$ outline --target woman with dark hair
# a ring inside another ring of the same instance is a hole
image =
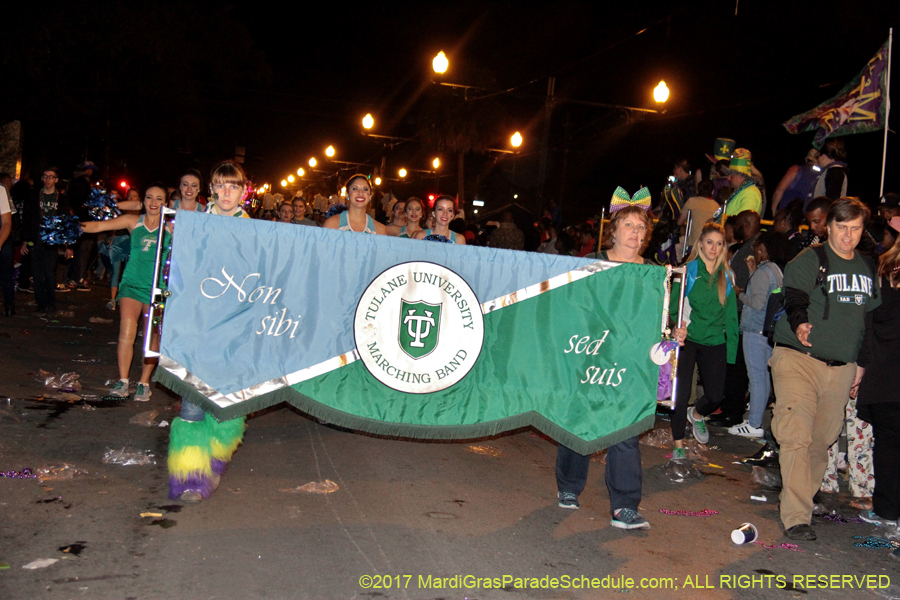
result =
[[[872,425],[874,444],[872,462],[875,478],[871,509],[862,511],[861,519],[888,527],[887,537],[900,541],[897,523],[900,518],[900,389],[895,385],[897,364],[900,360],[900,237],[896,237],[893,245],[879,258],[878,275],[881,279],[881,304],[872,311],[872,329],[865,339],[858,358],[858,365],[865,368],[857,397],[858,416]],[[889,226],[900,233],[900,217],[893,217]],[[900,549],[893,551],[893,557],[900,559]]]
[[[610,499],[611,526],[622,529],[649,529],[651,524],[638,513],[642,490],[641,458],[638,435],[608,447],[605,478]],[[646,212],[646,208],[634,205],[624,207],[614,213],[604,233],[604,250],[596,254],[598,259],[622,263],[645,264],[639,252],[651,233],[651,222]],[[579,509],[578,496],[585,488],[591,455],[582,455],[559,443],[556,467],[559,507],[569,509]],[[560,239],[566,234],[560,233]]]
[[[439,241],[461,245],[465,245],[465,238],[461,235],[450,230],[449,226],[454,217],[455,211],[455,202],[453,198],[443,194],[434,201],[434,214],[435,224],[433,229],[418,230],[412,237],[416,239],[431,241]]]
[[[753,438],[763,438],[762,418],[769,398],[771,388],[768,365],[772,350],[764,331],[767,304],[771,293],[782,286],[783,278],[782,270],[788,250],[788,241],[784,234],[771,230],[760,233],[753,245],[754,254],[745,260],[751,275],[746,291],[738,295],[744,306],[741,315],[740,330],[743,334],[742,341],[750,388],[749,416],[747,420],[728,429],[730,434]]]
[[[424,204],[422,200],[416,197],[410,197],[406,202],[405,212],[406,218],[406,224],[403,226],[398,234],[398,237],[405,238],[412,238],[418,231],[422,229],[422,220],[425,213]]]
[[[332,229],[370,234],[388,235],[384,225],[376,221],[367,213],[372,197],[372,190],[367,176],[358,174],[351,177],[346,184],[346,189],[348,204],[347,210],[327,218],[323,226]]]

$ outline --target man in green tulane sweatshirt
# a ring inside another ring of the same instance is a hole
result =
[[[827,450],[841,432],[847,400],[856,392],[862,372],[855,363],[866,329],[866,315],[880,303],[875,267],[855,249],[869,218],[870,210],[856,198],[841,198],[830,207],[827,217],[828,240],[823,247],[827,264],[821,260],[814,246],[804,250],[785,268],[784,279],[786,315],[775,325],[775,347],[770,363],[776,397],[772,430],[781,447],[780,461],[783,486],[781,494],[780,515],[787,537],[794,540],[816,540],[816,535],[811,525],[814,495],[820,486],[827,462]]]

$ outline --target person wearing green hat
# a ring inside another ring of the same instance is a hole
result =
[[[732,195],[723,207],[725,217],[736,215],[746,210],[751,210],[761,215],[762,207],[762,196],[752,177],[752,166],[751,153],[743,148],[736,148],[729,162],[728,178],[734,191]]]

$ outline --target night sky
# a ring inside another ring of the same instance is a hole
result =
[[[730,1],[673,3],[508,2],[464,1],[345,3],[310,8],[307,2],[280,9],[265,3],[96,3],[86,7],[62,5],[55,11],[24,5],[10,11],[11,50],[2,60],[9,83],[0,107],[4,120],[21,119],[25,127],[25,164],[57,163],[66,171],[84,157],[140,186],[159,178],[174,183],[181,169],[193,165],[206,172],[215,161],[233,156],[234,146],[246,146],[246,166],[254,181],[275,183],[333,144],[340,160],[380,165],[383,155],[389,178],[400,168],[428,170],[435,155],[443,162],[438,190],[432,174],[415,172],[408,182],[385,183],[400,196],[457,191],[456,152],[439,147],[442,122],[470,114],[482,145],[507,150],[509,135],[519,129],[526,139],[518,157],[487,151],[466,154],[466,197],[480,196],[491,207],[507,203],[515,192],[526,207],[557,199],[572,218],[596,212],[618,184],[632,192],[644,184],[657,194],[677,157],[704,165],[716,137],[730,137],[750,149],[771,193],[787,167],[803,160],[813,134],[787,135],[781,123],[829,98],[852,79],[881,46],[900,13],[899,2],[761,2],[752,0]],[[883,134],[847,136],[851,193],[877,202]],[[548,77],[556,77],[546,181],[538,181],[539,156]],[[663,78],[672,92],[662,115],[584,105],[583,101],[656,109],[651,90]],[[890,134],[886,190],[900,189],[900,141]],[[392,147],[362,135],[360,121],[367,112],[376,116],[375,133],[414,139]],[[451,59],[450,70],[439,79],[429,65],[439,49]],[[478,86],[468,100],[435,81]],[[331,163],[323,188],[351,172]],[[477,100],[491,91],[512,90]]]

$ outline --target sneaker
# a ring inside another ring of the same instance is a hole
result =
[[[900,526],[896,525],[888,526],[887,530],[883,535],[886,539],[894,541],[900,541]]]
[[[128,395],[128,386],[129,382],[125,379],[120,379],[115,385],[109,392],[109,395],[119,398],[126,398]]]
[[[186,503],[193,504],[199,503],[203,500],[201,493],[197,490],[185,490],[179,497],[180,500]]]
[[[621,508],[614,511],[611,521],[611,525],[617,528],[629,530],[638,529],[648,529],[651,527],[648,521],[640,515],[637,511],[626,508]]]
[[[134,401],[143,402],[149,401],[151,395],[150,384],[138,383],[134,397]]]
[[[56,292],[59,293],[67,293],[71,291],[70,288],[63,284],[57,284]]]
[[[72,289],[83,292],[90,292],[91,290],[92,289],[83,283],[77,283]]]
[[[29,293],[30,294],[34,294],[34,290],[33,287],[29,286],[20,286],[17,288],[19,292]]]
[[[677,448],[677,447],[673,449],[672,456],[672,460],[682,460],[686,459],[686,450],[683,448]]]
[[[859,513],[859,517],[866,522],[878,526],[887,527],[892,526],[896,527],[898,525],[897,521],[893,521],[885,519],[879,516],[871,509],[867,510],[864,510]]]
[[[728,433],[734,435],[751,438],[760,438],[764,437],[764,430],[761,428],[757,428],[750,425],[749,421],[744,421],[743,423],[733,426],[728,429]]]
[[[558,500],[559,498],[558,506],[562,508],[568,509],[575,510],[579,509],[579,504],[577,495],[571,492],[558,492]]]
[[[806,524],[799,524],[785,530],[785,534],[790,540],[813,541],[817,539],[816,533],[810,525]]]
[[[692,408],[688,407],[687,417],[693,427],[693,433],[698,442],[703,444],[707,444],[709,440],[709,434],[704,418],[696,419],[693,416],[694,411]]]

